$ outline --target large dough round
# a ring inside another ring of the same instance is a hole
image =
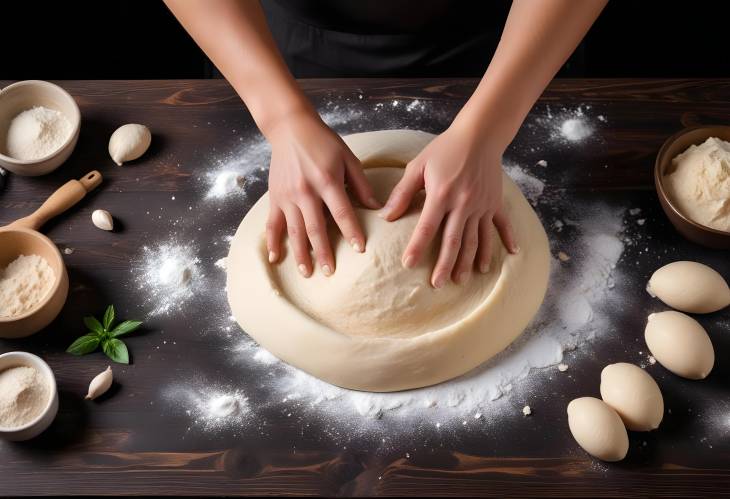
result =
[[[372,210],[355,208],[367,236],[366,252],[358,254],[342,239],[332,224],[330,234],[335,253],[336,271],[328,278],[317,269],[309,279],[299,275],[292,255],[288,251],[279,265],[268,264],[264,232],[269,206],[267,193],[253,206],[240,225],[233,240],[227,262],[227,295],[234,317],[247,333],[280,359],[330,383],[347,388],[371,391],[394,391],[432,385],[466,373],[504,349],[523,331],[541,305],[547,286],[550,261],[547,238],[540,221],[516,185],[503,174],[504,203],[522,250],[516,255],[508,254],[494,232],[494,254],[489,274],[475,274],[465,286],[449,282],[441,289],[433,289],[428,281],[438,247],[434,244],[419,267],[409,270],[402,268],[401,256],[419,216],[423,198],[418,198],[404,217],[395,222],[385,222]],[[434,136],[428,133],[406,130],[392,130],[353,134],[343,139],[361,161],[380,201],[384,201],[402,174],[402,169]]]

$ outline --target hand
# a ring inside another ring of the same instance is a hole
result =
[[[267,135],[272,147],[272,153],[269,178],[270,210],[267,226],[267,244],[269,262],[274,263],[280,259],[283,229],[287,228],[291,248],[301,274],[308,278],[314,269],[309,249],[311,245],[315,259],[324,274],[328,276],[334,272],[335,265],[327,230],[327,224],[323,210],[326,205],[344,237],[356,251],[363,252],[365,248],[365,238],[345,189],[345,179],[357,199],[365,206],[376,209],[380,207],[363,172],[359,161],[343,142],[341,138],[330,129],[313,112],[303,112],[287,117],[271,129]]]
[[[415,158],[406,167],[404,175],[392,192],[383,211],[384,218],[389,221],[395,220],[406,212],[415,194],[425,187],[426,199],[418,223],[403,254],[403,265],[409,269],[418,263],[443,222],[444,226],[441,246],[431,278],[432,285],[436,288],[442,287],[450,276],[455,283],[464,283],[470,278],[475,262],[482,273],[488,272],[491,258],[491,228],[495,225],[506,248],[512,253],[519,252],[510,223],[503,210],[502,191],[501,151],[483,135],[453,126],[436,138]]]

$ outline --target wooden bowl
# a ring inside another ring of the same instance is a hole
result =
[[[102,181],[102,175],[97,171],[91,171],[79,180],[71,180],[55,191],[35,212],[4,227],[0,227],[0,269],[4,268],[20,255],[38,255],[44,258],[55,274],[56,279],[52,288],[44,298],[32,309],[23,314],[7,317],[0,317],[0,338],[18,338],[27,336],[40,330],[46,326],[58,315],[64,304],[68,294],[68,275],[60,251],[50,239],[37,231],[45,222],[70,208],[83,198],[90,191],[96,188]]]
[[[25,228],[9,228],[0,230],[0,269],[5,267],[20,255],[38,255],[44,258],[53,271],[56,278],[52,288],[44,298],[32,309],[20,315],[9,317],[0,317],[0,338],[19,338],[28,336],[42,329],[53,321],[60,312],[65,303],[68,294],[69,282],[67,271],[61,254],[56,245],[46,236],[33,230]]]
[[[31,439],[38,435],[48,428],[55,418],[58,410],[58,400],[57,387],[54,374],[49,365],[38,356],[26,352],[14,351],[0,355],[0,371],[14,367],[28,366],[35,368],[46,381],[49,391],[49,398],[42,412],[33,420],[22,426],[9,428],[0,427],[0,438],[11,441],[19,441]]]
[[[24,176],[37,176],[46,174],[56,169],[67,160],[75,147],[79,136],[81,118],[79,108],[72,96],[60,87],[48,82],[37,80],[28,80],[11,84],[0,91],[0,166],[16,174]],[[64,114],[72,126],[72,132],[64,144],[55,151],[44,157],[33,160],[22,160],[11,157],[7,154],[6,143],[7,132],[13,118],[22,112],[36,106],[42,106],[59,111]]]
[[[704,142],[708,137],[717,137],[730,143],[730,126],[696,126],[687,128],[678,132],[667,139],[660,149],[656,159],[654,173],[655,185],[662,208],[677,231],[690,241],[707,247],[719,249],[730,249],[730,233],[701,225],[691,220],[681,212],[667,193],[664,184],[666,176],[673,171],[672,159],[692,145],[698,145]]]

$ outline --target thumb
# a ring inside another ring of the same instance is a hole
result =
[[[403,215],[410,205],[412,200],[416,193],[423,189],[424,185],[423,175],[424,171],[421,163],[417,161],[418,157],[407,165],[403,176],[391,193],[381,216],[388,221],[393,221]]]

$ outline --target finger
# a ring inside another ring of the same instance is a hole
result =
[[[309,277],[312,271],[312,267],[306,230],[301,212],[298,206],[294,205],[289,205],[284,211],[286,219],[289,240],[299,272],[305,277]]]
[[[383,206],[375,197],[371,186],[364,173],[362,165],[359,160],[354,155],[346,160],[346,173],[349,185],[356,198],[365,206],[372,209],[379,209]]]
[[[503,243],[510,253],[515,254],[519,252],[519,247],[516,240],[511,222],[502,209],[501,209],[494,214],[493,221]]]
[[[312,199],[304,202],[301,206],[305,229],[316,260],[325,275],[330,277],[334,270],[334,260],[327,232],[327,227],[323,211],[322,202]]]
[[[389,221],[395,220],[404,214],[410,205],[415,194],[424,188],[423,167],[418,163],[412,162],[407,165],[403,176],[393,189],[382,212],[381,216]]]
[[[490,270],[492,251],[492,219],[493,215],[489,214],[485,214],[479,221],[479,240],[478,257],[477,257],[479,269],[481,273],[485,274]]]
[[[268,260],[270,263],[274,263],[278,261],[281,253],[281,243],[283,231],[286,222],[284,214],[280,208],[272,205],[269,212],[269,217],[266,224],[266,231],[268,255]]]
[[[454,267],[454,271],[451,278],[458,284],[463,284],[467,282],[471,276],[478,247],[479,247],[479,216],[473,216],[468,219],[464,228],[464,232],[461,247],[458,258]]]
[[[427,198],[418,222],[404,252],[402,263],[404,267],[409,268],[416,266],[421,259],[424,252],[435,236],[444,217],[444,211],[441,204],[435,201],[433,196]]]
[[[357,252],[364,252],[365,246],[365,239],[351,203],[344,190],[344,186],[333,186],[322,193],[322,197],[341,232],[343,236]]]
[[[445,284],[452,272],[461,248],[466,220],[465,214],[461,211],[453,211],[448,214],[443,233],[438,257],[432,275],[431,281],[434,288],[441,288]]]

